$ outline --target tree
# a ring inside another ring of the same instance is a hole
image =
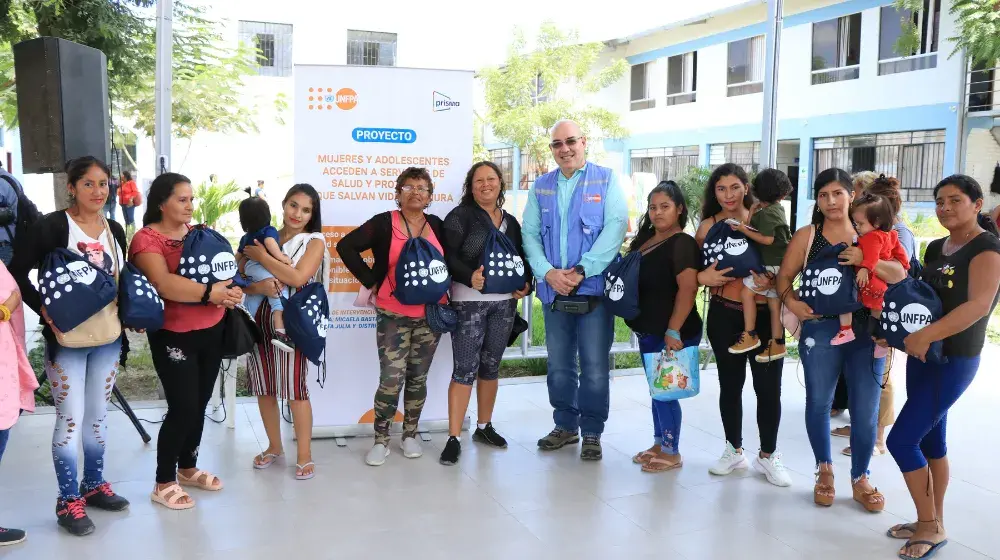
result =
[[[956,35],[948,39],[955,44],[952,55],[965,49],[974,67],[981,66],[992,68],[1000,58],[1000,0],[951,0],[949,12],[956,20],[957,26]],[[894,0],[895,7],[906,14],[901,20],[903,32],[895,46],[896,53],[902,56],[913,55],[920,47],[920,30],[909,15],[924,9],[924,0]]]
[[[690,225],[696,228],[702,219],[700,215],[704,199],[705,187],[712,173],[712,168],[707,166],[690,168],[685,175],[676,180],[677,185],[681,188],[687,206]]]
[[[237,210],[243,198],[236,196],[241,190],[235,181],[224,183],[209,184],[203,181],[195,190],[194,195],[197,205],[193,214],[194,222],[205,224],[210,227],[214,228],[222,217]]]
[[[628,68],[627,61],[619,59],[600,69],[594,69],[605,46],[602,42],[580,43],[577,31],[563,32],[554,23],[546,22],[541,25],[535,50],[528,50],[523,32],[516,30],[505,62],[501,67],[483,69],[479,75],[484,84],[487,111],[486,120],[497,137],[527,153],[538,163],[548,159],[548,137],[551,126],[561,119],[573,119],[580,124],[585,134],[597,137],[621,138],[627,135],[617,114],[602,108],[583,104],[579,95],[596,92],[616,82],[623,77]]]

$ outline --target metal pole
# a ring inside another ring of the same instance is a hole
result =
[[[172,109],[171,105],[172,97],[172,24],[173,0],[157,0],[156,62],[155,73],[155,146],[156,152],[155,175],[170,170]]]
[[[765,38],[766,46],[765,71],[763,95],[764,99],[760,159],[761,168],[772,168],[776,166],[777,148],[777,120],[778,68],[782,22],[782,8],[783,0],[768,0],[768,24]]]
[[[967,106],[969,81],[971,80],[971,72],[966,50],[963,49],[961,55],[961,75],[959,97],[956,111],[957,113],[957,125],[956,127],[957,135],[955,161],[955,173],[965,173],[966,148],[967,141],[966,134],[966,123],[968,107]]]

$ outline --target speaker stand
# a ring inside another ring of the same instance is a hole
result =
[[[145,444],[147,444],[151,441],[151,437],[142,425],[125,398],[115,384],[113,388],[113,394],[117,399],[122,410],[130,420]]]

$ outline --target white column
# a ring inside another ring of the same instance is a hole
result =
[[[170,160],[172,137],[171,131],[172,117],[172,18],[173,0],[157,0],[156,56],[155,77],[155,147],[156,151],[155,170],[155,176],[170,169]]]
[[[777,155],[777,124],[778,64],[782,23],[782,6],[783,0],[768,0],[768,16],[767,31],[765,37],[766,49],[764,87],[763,91],[764,103],[760,157],[761,168],[768,168],[775,167]]]

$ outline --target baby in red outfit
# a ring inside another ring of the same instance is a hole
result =
[[[867,193],[854,202],[851,211],[859,237],[858,246],[863,252],[863,261],[856,271],[856,278],[859,289],[861,303],[872,312],[872,317],[880,318],[883,307],[883,299],[888,285],[874,274],[875,265],[881,260],[898,260],[906,270],[910,267],[905,250],[902,247],[893,226],[894,217],[890,203],[885,197]],[[840,330],[830,343],[834,345],[841,345],[856,339],[852,327],[852,317],[849,313],[840,315]],[[875,358],[884,357],[886,350],[876,344]]]

